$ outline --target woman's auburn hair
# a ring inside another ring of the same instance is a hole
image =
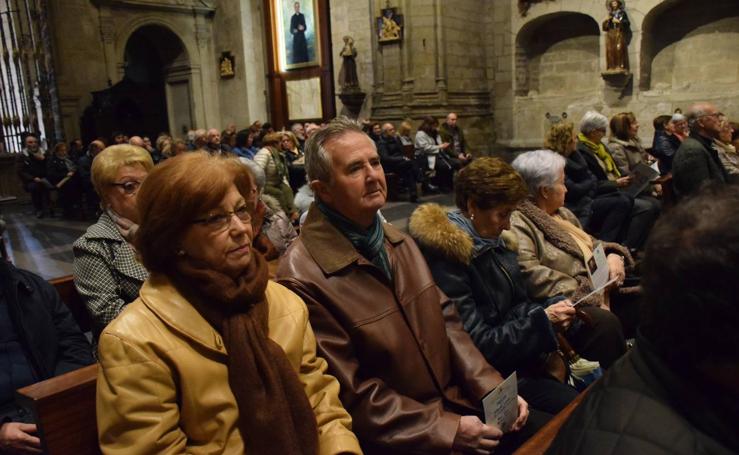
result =
[[[624,141],[629,141],[629,130],[632,124],[636,122],[636,119],[633,113],[629,112],[622,112],[615,115],[610,119],[610,123],[609,125],[612,136]]]
[[[252,190],[252,177],[247,168],[236,159],[213,156],[205,152],[189,152],[169,159],[154,168],[143,183],[137,195],[137,207],[140,222],[134,243],[144,266],[151,272],[170,274],[182,238],[194,220],[219,206],[229,189],[234,185],[245,200],[249,201]]]
[[[528,197],[528,189],[524,180],[514,169],[511,165],[498,158],[490,157],[480,157],[467,166],[460,170],[455,181],[455,200],[457,207],[463,211],[467,211],[469,201],[473,202],[478,207],[484,210],[504,205],[516,205]]]

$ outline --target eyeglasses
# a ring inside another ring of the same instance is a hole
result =
[[[137,191],[141,184],[142,183],[138,181],[132,180],[131,181],[121,182],[114,182],[110,184],[113,186],[121,187],[126,195],[133,195]]]
[[[705,114],[704,114],[699,117],[712,117],[717,118],[723,115],[723,114],[719,112],[715,112],[717,113]]]
[[[248,205],[244,205],[235,209],[235,210],[220,214],[213,214],[204,218],[193,220],[192,223],[201,224],[214,231],[221,231],[230,228],[234,214],[242,223],[248,223],[252,220]]]

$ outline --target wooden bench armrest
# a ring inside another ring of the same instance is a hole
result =
[[[69,309],[82,331],[85,332],[91,331],[92,323],[90,315],[85,305],[74,284],[74,279],[72,275],[61,277],[54,279],[48,281],[56,290],[62,300]]]
[[[100,453],[97,435],[95,404],[96,395],[97,363],[83,368],[16,390],[16,400],[19,405],[30,410],[38,427],[38,432],[45,453],[51,455],[79,454],[84,455]]]
[[[559,432],[561,428],[584,398],[589,390],[589,388],[581,393],[570,403],[540,429],[513,454],[516,455],[543,455],[548,449]]]

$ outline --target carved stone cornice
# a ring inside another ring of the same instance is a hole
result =
[[[212,1],[188,0],[91,0],[97,7],[107,7],[113,9],[132,9],[184,14],[192,15],[194,13],[198,15],[211,16],[215,13],[216,9],[212,4]]]

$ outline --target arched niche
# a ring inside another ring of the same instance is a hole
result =
[[[642,29],[641,76],[640,88],[643,90],[672,88],[677,90],[689,87],[693,90],[708,89],[715,90],[717,83],[735,87],[739,80],[739,62],[736,58],[736,44],[739,40],[739,3],[735,0],[712,0],[708,2],[698,2],[691,0],[668,0],[658,5],[645,16]]]
[[[600,34],[598,25],[592,17],[578,12],[559,12],[542,16],[532,20],[523,26],[516,37],[516,95],[523,96],[536,93],[545,95],[581,93],[595,90],[599,85]]]
[[[192,95],[193,91],[192,70],[189,53],[184,43],[174,31],[165,25],[152,23],[139,26],[126,39],[123,54],[123,78],[127,83],[134,84],[143,95],[131,101],[142,110],[142,123],[158,131],[169,131],[176,135],[181,135],[194,126]]]

